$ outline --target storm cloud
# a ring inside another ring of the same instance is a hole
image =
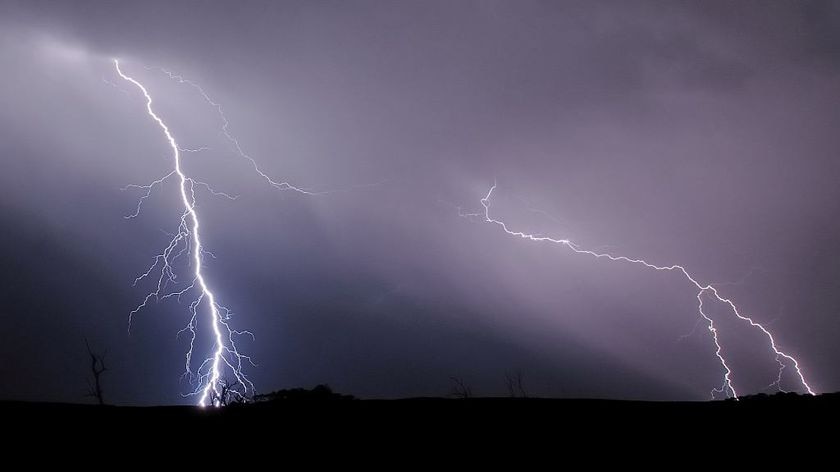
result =
[[[560,248],[513,238],[477,218],[463,218],[498,181],[492,212],[513,227],[663,264],[683,264],[773,331],[781,348],[798,358],[814,389],[839,390],[840,258],[836,255],[840,134],[840,9],[836,2],[647,2],[439,1],[53,2],[0,0],[0,320],[3,324],[1,398],[81,401],[86,388],[84,338],[110,353],[106,388],[112,402],[135,404],[184,402],[183,355],[187,341],[174,335],[187,321],[186,304],[161,302],[138,314],[128,334],[128,314],[146,293],[131,283],[149,265],[177,223],[176,189],[166,184],[151,196],[139,218],[127,220],[140,194],[123,186],[148,183],[172,168],[165,140],[145,113],[137,91],[118,82],[111,59],[118,56],[125,70],[144,81],[183,147],[211,149],[185,156],[186,170],[219,190],[240,196],[234,201],[199,194],[206,246],[216,255],[206,269],[218,295],[235,313],[234,325],[256,334],[241,345],[259,365],[248,370],[260,390],[329,383],[336,390],[370,398],[447,394],[452,376],[464,379],[478,395],[505,394],[504,373],[521,371],[532,395],[661,399],[706,399],[723,375],[706,328],[697,321],[695,291],[679,276],[581,257]],[[712,308],[739,392],[759,392],[776,379],[776,364],[764,339],[718,306]],[[233,134],[270,176],[328,194],[309,196],[271,188],[223,140],[219,118],[194,90],[171,80],[153,67],[163,67],[198,82],[225,108]]]

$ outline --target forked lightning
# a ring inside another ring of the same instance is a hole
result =
[[[803,390],[814,396],[814,391],[806,380],[797,359],[778,348],[775,338],[765,327],[748,316],[742,314],[733,302],[719,293],[718,289],[710,284],[701,283],[681,265],[656,265],[645,260],[584,249],[568,239],[560,239],[523,232],[510,229],[506,223],[490,215],[490,200],[496,188],[495,183],[480,201],[484,211],[480,214],[473,214],[469,216],[479,216],[486,222],[498,226],[507,234],[532,241],[551,243],[563,246],[575,253],[609,261],[635,264],[652,270],[677,272],[697,289],[698,313],[705,321],[715,346],[715,353],[724,373],[721,386],[712,390],[713,400],[716,393],[738,398],[738,393],[733,385],[731,369],[723,352],[723,348],[718,336],[718,329],[713,320],[704,310],[703,300],[705,296],[724,304],[731,310],[735,317],[763,333],[779,366],[778,377],[772,384],[781,390],[782,375],[785,368],[792,366]]]

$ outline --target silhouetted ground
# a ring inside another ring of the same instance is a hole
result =
[[[300,389],[297,394],[281,394],[273,400],[218,409],[183,406],[128,407],[16,402],[0,402],[0,417],[6,433],[11,432],[16,440],[29,438],[40,443],[57,441],[148,443],[162,445],[171,441],[204,442],[216,437],[242,444],[265,442],[291,447],[295,445],[339,445],[352,448],[380,446],[386,444],[419,447],[430,444],[503,444],[506,448],[518,444],[552,446],[558,443],[587,445],[613,443],[655,446],[677,443],[682,447],[704,447],[710,444],[775,444],[782,436],[787,446],[811,439],[816,431],[833,431],[840,411],[840,394],[827,394],[814,397],[791,394],[761,395],[743,398],[739,401],[699,402],[654,402],[525,398],[417,398],[390,400],[361,400],[334,394],[313,396]]]

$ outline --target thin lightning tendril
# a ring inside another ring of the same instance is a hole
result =
[[[704,310],[703,297],[710,297],[728,306],[736,318],[747,323],[764,334],[779,366],[777,379],[770,386],[775,386],[781,391],[782,376],[785,369],[792,366],[803,388],[808,394],[815,395],[814,391],[807,382],[797,359],[779,349],[773,335],[761,324],[741,313],[733,302],[719,293],[717,288],[709,284],[702,284],[681,265],[658,266],[644,260],[584,249],[567,239],[557,239],[551,237],[511,230],[506,223],[490,215],[490,200],[496,188],[495,182],[486,195],[480,201],[484,213],[460,214],[469,217],[480,217],[486,222],[499,226],[506,234],[537,242],[546,242],[561,245],[578,254],[591,256],[597,259],[604,259],[616,262],[624,262],[642,266],[658,271],[678,272],[697,289],[698,313],[706,323],[715,346],[715,354],[724,372],[723,385],[712,390],[711,395],[714,400],[716,394],[723,394],[738,399],[738,395],[732,383],[732,371],[723,354],[723,349],[718,337],[718,329],[710,316]]]
[[[165,122],[156,114],[152,107],[153,100],[146,88],[137,80],[123,73],[116,58],[114,64],[116,71],[121,78],[137,87],[144,95],[147,114],[155,121],[165,136],[171,150],[174,161],[174,168],[169,174],[146,185],[129,186],[147,191],[141,198],[135,212],[125,218],[133,218],[139,214],[143,201],[150,195],[153,188],[173,176],[178,176],[180,196],[183,208],[178,229],[163,252],[157,255],[149,269],[135,280],[135,285],[157,270],[160,275],[155,288],[129,315],[129,328],[133,316],[153,300],[159,301],[174,297],[178,299],[197,288],[198,294],[189,304],[190,321],[178,334],[190,332],[190,346],[186,355],[185,374],[195,378],[197,386],[193,393],[199,396],[198,405],[221,405],[223,394],[243,397],[253,390],[253,385],[243,373],[244,362],[252,363],[250,358],[238,351],[235,338],[240,335],[254,336],[249,332],[233,330],[228,323],[232,312],[217,302],[216,296],[207,283],[203,271],[203,259],[206,254],[213,255],[204,249],[199,232],[200,222],[196,207],[195,186],[204,187],[213,194],[233,199],[234,197],[222,192],[216,192],[205,183],[193,179],[185,174],[181,165],[181,150]],[[204,305],[209,309],[209,323],[212,329],[214,348],[211,356],[204,360],[194,372],[192,368],[193,350],[197,333],[199,309]],[[191,254],[192,280],[185,284],[179,281],[172,264],[183,254]],[[221,377],[225,365],[231,372],[236,382],[229,382]]]
[[[134,184],[125,185],[121,190],[125,191],[131,189],[138,189],[146,191],[139,198],[134,214],[124,216],[125,219],[131,219],[136,218],[140,214],[143,204],[151,195],[155,187],[161,185],[169,178],[176,174],[174,170],[164,176],[149,183],[144,185]],[[208,183],[190,178],[187,178],[191,185],[196,185],[206,189],[212,195],[226,198],[230,200],[236,200],[239,195],[231,195],[222,191],[218,191],[211,187]],[[195,152],[190,150],[181,149],[182,152]]]
[[[194,81],[161,67],[146,67],[147,70],[157,70],[172,80],[180,84],[186,85],[196,90],[205,102],[215,109],[222,125],[221,130],[222,134],[232,147],[234,152],[242,158],[248,161],[252,169],[267,183],[278,190],[287,190],[310,196],[321,196],[377,187],[391,181],[388,179],[382,179],[376,182],[351,185],[343,188],[315,191],[296,186],[286,181],[277,181],[264,172],[255,159],[244,150],[239,140],[230,129],[230,123],[221,105],[210,96],[201,85]],[[208,148],[201,148],[194,151],[204,150]]]
[[[270,185],[280,190],[289,190],[303,194],[310,195],[318,195],[330,192],[315,192],[298,187],[284,181],[280,182],[273,179],[262,170],[254,158],[244,151],[239,141],[230,131],[230,124],[220,104],[212,99],[199,84],[180,75],[174,73],[164,68],[157,67],[153,69],[159,70],[173,80],[179,83],[188,85],[194,88],[203,98],[208,104],[215,108],[222,123],[222,133],[234,149],[239,156],[249,161],[254,171]]]

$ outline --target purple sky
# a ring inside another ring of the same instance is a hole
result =
[[[0,318],[3,328],[0,398],[84,401],[86,369],[84,338],[109,353],[105,390],[111,402],[130,404],[189,402],[181,376],[186,341],[174,335],[187,321],[186,303],[164,302],[137,315],[129,336],[126,317],[148,289],[130,285],[164,245],[178,218],[176,186],[166,185],[149,199],[140,217],[126,221],[140,194],[120,187],[161,177],[172,168],[165,140],[146,114],[137,92],[116,77],[110,58],[120,57],[126,71],[146,83],[182,146],[212,148],[184,157],[188,173],[240,198],[232,201],[199,194],[205,243],[216,255],[206,272],[220,299],[235,312],[234,326],[255,332],[256,341],[241,344],[259,366],[248,371],[260,391],[327,383],[339,391],[366,397],[447,395],[452,375],[464,379],[478,395],[506,394],[505,372],[522,371],[526,388],[535,395],[659,399],[705,399],[723,376],[708,333],[697,321],[695,290],[678,276],[577,256],[558,247],[511,238],[492,225],[460,217],[457,207],[473,211],[496,178],[493,213],[517,229],[571,239],[582,246],[688,268],[774,332],[780,348],[797,357],[812,387],[821,392],[839,390],[840,258],[835,255],[840,169],[840,8],[836,2],[554,2],[532,1],[174,2],[0,1]],[[776,378],[775,362],[764,339],[719,306],[711,306],[739,393],[760,392]],[[220,120],[198,94],[146,66],[163,66],[198,82],[225,108],[232,132],[269,175],[305,188],[342,191],[317,197],[279,191],[261,181],[223,139]],[[791,390],[798,387],[788,368],[783,384]]]

